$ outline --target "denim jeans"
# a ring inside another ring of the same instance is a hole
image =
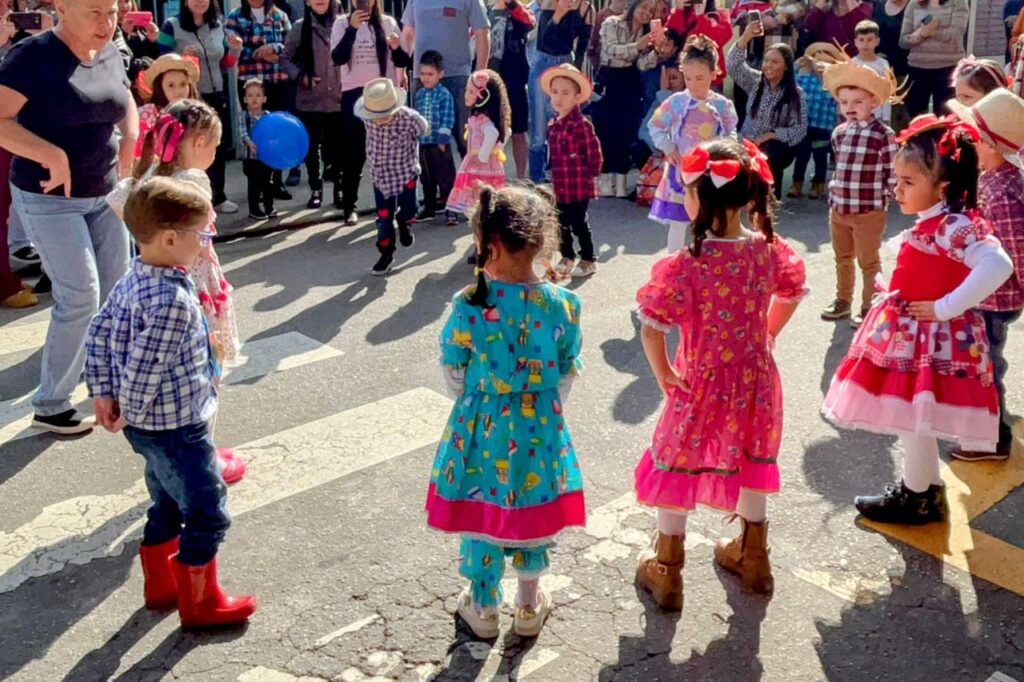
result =
[[[391,195],[386,197],[375,187],[374,192],[377,214],[376,224],[377,228],[377,246],[380,253],[389,254],[396,250],[395,239],[396,235],[395,224],[405,229],[413,222],[416,214],[416,180],[412,179],[399,194]]]
[[[547,148],[546,139],[548,122],[555,115],[549,99],[540,86],[540,75],[549,68],[570,61],[569,55],[553,56],[537,50],[535,60],[530,69],[528,90],[529,112],[529,149],[528,164],[530,179],[536,183],[542,183],[546,180]]]
[[[12,209],[9,216],[7,243],[10,253],[13,253],[27,246],[31,246],[31,243],[26,233],[21,219],[17,212]]]
[[[998,445],[1004,448],[1010,445],[1012,441],[1012,429],[1006,409],[1004,380],[1008,369],[1008,364],[1005,358],[1004,353],[1009,326],[1021,317],[1022,311],[990,311],[986,310],[982,312],[990,347],[990,353],[993,366],[994,379],[998,394],[1000,415]]]
[[[145,480],[151,501],[143,534],[142,545],[158,545],[180,536],[178,561],[189,566],[203,566],[214,558],[231,522],[226,507],[226,485],[218,470],[214,445],[206,423],[202,422],[169,430],[149,431],[126,426],[124,433],[132,448],[145,459]]]
[[[465,124],[468,120],[469,110],[465,103],[465,92],[469,76],[449,76],[444,78],[439,82],[453,95],[455,107],[455,123],[452,129],[452,136],[461,157],[466,155],[466,141],[463,133]]]
[[[72,408],[70,397],[80,380],[85,360],[85,339],[90,322],[114,285],[127,270],[129,263],[129,235],[123,223],[111,210],[104,198],[69,198],[31,193],[12,187],[13,207],[20,217],[26,233],[40,255],[43,268],[51,278],[54,305],[43,351],[40,385],[31,401],[37,415],[52,416]]]
[[[513,567],[519,577],[529,579],[537,577],[548,570],[550,563],[547,551],[554,543],[531,548],[516,548],[504,547],[463,535],[460,547],[461,561],[459,571],[461,575],[471,581],[471,593],[474,604],[482,608],[497,607],[501,603],[503,595],[501,580],[505,567],[505,558],[511,556]]]

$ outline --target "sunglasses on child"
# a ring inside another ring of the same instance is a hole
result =
[[[174,232],[185,233],[193,233],[199,235],[200,246],[205,247],[210,245],[214,236],[217,234],[213,231],[200,231],[187,229],[181,228],[183,229],[175,229]]]

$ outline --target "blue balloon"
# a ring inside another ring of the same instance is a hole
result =
[[[299,166],[305,159],[309,146],[308,134],[302,123],[293,115],[281,112],[274,112],[262,116],[252,130],[252,139],[257,148],[257,158],[272,169],[279,170],[286,170]]]

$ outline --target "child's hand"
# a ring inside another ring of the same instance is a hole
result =
[[[666,156],[667,161],[672,165],[678,166],[681,162],[682,156],[678,150],[679,149],[674,149],[670,152]]]
[[[246,143],[250,152],[251,156],[256,156],[258,152],[256,144],[250,141]]]
[[[115,432],[121,428],[123,424],[117,429],[114,428],[118,421],[124,421],[120,415],[118,403],[112,398],[93,398],[93,409],[97,425],[102,427],[111,432]]]
[[[675,369],[670,367],[668,371],[662,375],[656,377],[662,392],[668,395],[672,389],[678,389],[686,393],[690,393],[690,387],[687,381],[681,377]]]
[[[394,50],[398,50],[401,46],[401,36],[397,33],[393,33],[388,35],[386,39],[389,49]]]
[[[935,301],[920,301],[911,303],[908,308],[911,315],[920,321],[939,321],[935,311]]]
[[[235,51],[240,50],[243,46],[243,42],[241,37],[234,33],[228,33],[226,38],[229,49]]]

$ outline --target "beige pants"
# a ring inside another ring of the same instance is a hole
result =
[[[837,298],[852,303],[856,279],[854,258],[863,273],[861,307],[866,308],[870,306],[874,290],[874,278],[881,270],[880,256],[879,252],[886,225],[886,212],[881,210],[861,214],[844,215],[830,210],[830,230],[836,265],[837,287]]]

